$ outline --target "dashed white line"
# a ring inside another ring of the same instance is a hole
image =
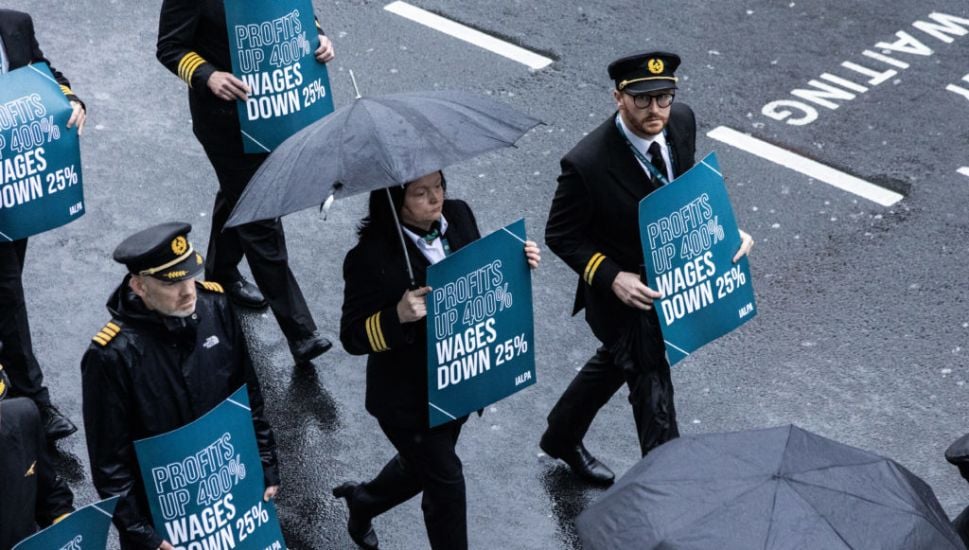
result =
[[[894,205],[902,199],[903,195],[853,176],[753,137],[724,126],[720,126],[709,132],[707,136],[747,152],[803,174],[886,207]]]
[[[385,10],[487,50],[527,66],[532,69],[537,70],[552,64],[553,60],[443,17],[402,1],[395,1],[385,6]]]
[[[958,169],[959,173],[968,177],[969,177],[969,166],[965,166]]]

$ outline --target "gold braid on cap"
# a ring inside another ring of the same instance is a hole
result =
[[[194,252],[193,246],[189,243],[187,251],[173,260],[166,263],[160,266],[143,270],[137,274],[141,276],[152,275],[169,268],[189,258]]]
[[[631,84],[644,81],[659,80],[669,80],[675,82],[679,81],[677,77],[663,76],[655,76],[653,77],[645,77],[634,79],[628,80],[624,80],[619,83],[618,89],[621,91],[627,86]]]

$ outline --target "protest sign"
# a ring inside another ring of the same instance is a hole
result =
[[[648,286],[662,293],[664,297],[655,302],[670,365],[674,364],[709,342],[733,330],[756,316],[756,307],[747,257],[735,264],[731,260],[740,247],[739,231],[715,154],[711,153],[690,170],[672,182],[651,193],[640,202],[639,220]]]
[[[45,62],[19,68],[0,76],[0,241],[18,240],[64,225],[80,217],[84,212],[79,140],[76,127],[67,130],[66,125],[73,111]]]
[[[430,427],[437,426],[494,403],[535,383],[534,334],[531,275],[523,250],[525,239],[524,220],[518,221],[464,247],[427,270],[427,285],[433,289],[427,298],[428,400]]]
[[[134,442],[154,526],[157,532],[178,550],[197,548],[279,550],[286,548],[280,529],[274,503],[263,501],[264,488],[263,471],[254,431],[247,390],[245,385],[202,418],[171,432]]]
[[[311,0],[291,0],[268,2],[255,2],[247,0],[226,0],[224,4],[233,74],[248,85],[250,89],[247,101],[237,103],[245,153],[269,153],[289,137],[308,125],[322,118],[334,110],[326,64],[316,62],[314,52],[320,44]]]
[[[59,522],[14,545],[13,550],[104,550],[107,546],[107,538],[118,497],[113,497],[77,510]]]

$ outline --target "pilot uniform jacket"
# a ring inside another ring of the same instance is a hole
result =
[[[9,64],[9,71],[34,63],[46,63],[49,67],[62,92],[71,100],[81,102],[70,88],[70,83],[66,77],[51,65],[42,52],[36,39],[32,18],[26,13],[5,9],[0,9],[0,34]]]
[[[46,441],[38,410],[32,401],[26,398],[0,400],[0,550],[9,550],[14,544],[35,533],[38,527],[45,528],[64,515],[73,512],[73,495],[65,482],[57,475],[49,458]]]
[[[660,186],[641,166],[616,126],[616,113],[581,141],[561,159],[561,172],[546,227],[546,241],[550,249],[579,274],[573,315],[585,308],[587,321],[596,336],[608,347],[617,341],[623,327],[629,327],[635,320],[635,310],[623,304],[612,291],[611,284],[620,271],[643,274],[643,255],[638,228],[638,204],[645,196]],[[695,145],[696,123],[693,111],[685,104],[673,103],[667,128],[667,140],[670,150],[675,178],[680,176],[695,164]],[[654,309],[650,317],[657,323]]]
[[[43,374],[32,349],[22,278],[27,242],[26,238],[11,242],[0,242],[0,339],[3,349],[0,353],[0,363],[4,364],[10,377],[13,394],[30,397],[41,407],[50,405],[49,392],[43,384]],[[36,39],[32,19],[27,13],[0,8],[0,35],[10,71],[35,63],[47,63],[61,90],[69,100],[81,102],[71,89],[69,80],[49,63],[41,50]]]
[[[206,150],[216,154],[231,155],[243,155],[243,146],[237,111],[237,101],[225,101],[215,96],[206,85],[209,78],[214,71],[232,72],[227,27],[223,0],[164,0],[161,9],[156,54],[157,59],[169,70],[187,83],[189,87],[189,98],[194,133]],[[323,33],[317,21],[317,33]]]
[[[359,242],[346,256],[343,268],[345,286],[340,335],[341,341],[347,352],[354,355],[368,354],[366,384],[366,409],[384,425],[417,430],[428,429],[427,357],[426,320],[401,324],[395,307],[410,285],[400,240],[394,231],[384,235],[363,235]],[[472,211],[464,201],[446,200],[442,210],[448,224],[446,235],[452,253],[481,237]],[[430,263],[411,241],[405,237],[406,247],[413,267],[416,284],[420,287],[426,285],[426,271]]]
[[[133,445],[136,440],[168,432],[202,417],[243,385],[247,384],[256,438],[261,457],[266,486],[279,485],[275,438],[263,412],[263,398],[240,325],[220,287],[213,283],[198,283],[196,313],[185,319],[161,316],[149,310],[128,286],[129,275],[107,302],[113,318],[97,335],[82,360],[83,410],[93,482],[102,498],[121,495],[113,518],[121,535],[122,548],[157,549],[163,539],[153,529]]]

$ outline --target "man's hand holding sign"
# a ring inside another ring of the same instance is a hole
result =
[[[626,305],[630,307],[647,310],[652,310],[654,300],[664,298],[663,294],[647,286],[638,275],[630,272],[619,272],[612,284],[612,289],[618,299]],[[732,260],[735,264],[743,257],[748,255],[754,244],[753,238],[743,230],[739,230],[741,245]]]

